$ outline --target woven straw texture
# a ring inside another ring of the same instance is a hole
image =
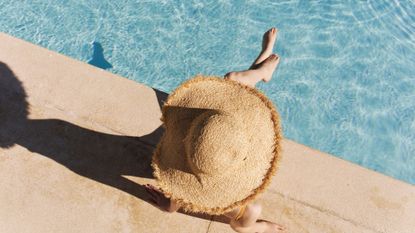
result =
[[[179,203],[186,212],[199,212],[218,215],[228,212],[251,201],[268,186],[275,171],[281,155],[280,142],[282,138],[279,116],[273,104],[259,91],[231,80],[226,80],[216,77],[208,77],[200,75],[183,83],[169,96],[162,109],[162,119],[165,128],[165,132],[155,150],[152,165],[155,177],[159,186],[165,195]]]

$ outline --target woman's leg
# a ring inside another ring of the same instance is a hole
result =
[[[267,82],[272,78],[272,75],[276,68],[279,62],[279,57],[272,53],[273,48],[276,38],[277,30],[273,28],[264,33],[262,44],[262,50],[256,59],[248,70],[236,72],[230,72],[225,75],[225,79],[229,79],[234,80],[246,85],[253,87],[261,80]],[[282,226],[275,223],[263,220],[257,220],[263,208],[258,204],[248,204],[246,208],[245,212],[241,218],[237,220],[235,219],[240,209],[236,209],[224,215],[232,219],[230,225],[235,231],[243,233],[248,232],[278,233],[285,232],[285,228]]]
[[[276,68],[279,62],[279,57],[272,53],[273,47],[275,43],[277,32],[276,28],[273,28],[264,33],[263,38],[262,45],[262,49],[257,58],[248,70],[235,72],[230,72],[225,75],[225,79],[230,79],[241,83],[253,87],[261,80],[267,82],[272,78],[272,75]]]

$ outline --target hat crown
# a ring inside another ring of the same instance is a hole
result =
[[[185,146],[187,159],[190,167],[195,175],[206,174],[204,175],[217,176],[222,175],[234,169],[246,158],[249,144],[247,138],[242,122],[235,115],[222,112],[207,111],[194,119],[185,139]]]

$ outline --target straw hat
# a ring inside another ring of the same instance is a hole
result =
[[[278,161],[281,157],[280,144],[282,137],[279,116],[270,100],[257,90],[234,81],[215,77],[205,77],[200,75],[183,83],[169,96],[162,109],[162,121],[164,122],[165,132],[154,153],[152,164],[154,175],[162,192],[168,197],[179,203],[185,211],[194,212],[200,212],[217,215],[227,212],[252,200],[269,185],[272,175],[275,173]]]

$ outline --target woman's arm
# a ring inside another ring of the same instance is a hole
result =
[[[145,189],[149,195],[149,200],[151,204],[163,211],[170,212],[170,213],[175,212],[180,208],[180,205],[173,200],[164,196],[164,194],[157,188],[150,184],[146,184],[148,185],[144,185]]]

